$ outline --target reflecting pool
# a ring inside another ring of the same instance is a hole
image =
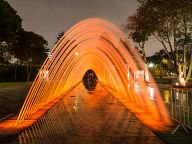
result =
[[[24,131],[17,137],[15,141],[22,144],[37,143],[56,143],[79,144],[95,144],[102,143],[100,144],[133,143],[149,143],[164,144],[150,129],[145,126],[130,112],[121,104],[108,92],[99,84],[94,83],[95,87],[85,86],[89,89],[85,89],[82,83],[76,88],[67,95],[57,104],[45,114],[31,126]],[[90,92],[90,88],[95,90],[91,91]]]
[[[57,104],[51,109],[47,112],[38,120],[31,126],[18,135],[15,139],[11,140],[11,142],[23,144],[35,143],[48,143],[87,144],[95,144],[99,143],[103,144],[128,143],[149,143],[163,144],[164,142],[160,139],[148,128],[144,125],[136,118],[134,114],[129,111],[102,86],[94,81],[90,81],[89,79],[83,81],[79,86],[68,94]],[[189,90],[177,89],[169,87],[160,88],[163,100],[171,116],[172,120],[185,127],[192,128],[192,92]],[[150,85],[148,89],[149,91],[151,99],[155,99],[155,90]],[[138,86],[134,87],[139,90]]]

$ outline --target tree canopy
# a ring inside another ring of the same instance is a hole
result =
[[[20,64],[25,65],[26,65],[27,71],[27,81],[29,81],[31,76],[32,70],[32,66],[36,65],[40,66],[43,62],[47,56],[46,52],[48,51],[47,46],[47,41],[41,36],[32,32],[29,32],[22,29],[19,30],[17,37],[14,42],[9,46],[11,47],[10,50],[11,54],[18,60]]]
[[[9,49],[8,44],[9,44],[13,41],[14,41],[16,37],[18,32],[21,28],[21,24],[22,20],[17,13],[6,1],[2,0],[0,0],[0,63],[8,63],[8,58],[10,58],[9,51]]]
[[[125,28],[126,29],[130,31],[130,35],[136,43],[137,42],[143,42],[147,40],[150,36],[154,36],[156,37],[158,41],[162,43],[167,53],[167,55],[169,51],[173,52],[177,52],[177,45],[179,40],[183,39],[183,45],[188,43],[192,36],[192,1],[190,0],[138,0],[139,3],[139,7],[136,14],[128,18]],[[168,44],[168,46],[165,45]]]
[[[47,46],[48,44],[46,40],[41,36],[33,32],[27,31],[22,28],[22,20],[15,10],[5,1],[4,0],[0,0],[0,64],[7,65],[12,63],[16,66],[15,69],[15,74],[17,69],[17,65],[20,64],[27,67],[27,79],[29,82],[32,71],[32,66],[40,66],[43,62],[47,56],[46,52],[48,51]],[[16,73],[15,75],[15,81],[16,79]],[[14,57],[16,59],[11,59]]]
[[[192,58],[187,58],[187,55],[191,55],[192,51],[191,49],[192,35],[192,0],[138,0],[139,4],[136,14],[128,18],[128,19],[124,27],[128,32],[129,30],[129,35],[135,42],[139,43],[143,43],[148,40],[152,35],[163,45],[164,49],[170,60],[173,60],[174,68],[175,66],[175,71],[179,74],[178,66],[183,65],[183,70],[185,65],[190,65],[190,59]],[[179,55],[182,50],[182,57],[183,61],[179,60]]]
[[[18,31],[19,31],[22,25],[21,24],[22,20],[18,14],[17,16],[17,13],[6,1],[2,0],[0,0],[0,43],[4,41],[9,42],[15,39]]]
[[[41,36],[32,32],[25,31],[22,27],[22,20],[15,10],[5,1],[4,0],[0,0],[0,58],[1,62],[0,63],[4,63],[8,60],[5,58],[11,55],[13,56],[20,61],[21,64],[41,64],[44,60],[46,56],[47,56],[45,52],[47,51],[47,41]]]
[[[47,45],[48,45],[46,40],[41,36],[32,32],[24,31],[22,28],[18,33],[18,35],[15,41],[12,43],[11,48],[11,52],[14,56],[15,58],[19,59],[22,64],[41,64],[47,56],[46,51],[47,53]]]
[[[65,33],[64,31],[63,31],[59,33],[57,37],[57,39],[55,43],[55,44],[60,40]]]

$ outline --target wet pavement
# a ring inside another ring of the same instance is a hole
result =
[[[15,138],[6,142],[15,143],[52,143],[79,144],[133,144],[163,144],[164,142],[159,138],[148,128],[143,124],[128,110],[100,85],[97,83],[95,90],[92,86],[89,92],[89,86],[86,90],[81,82],[81,84],[68,94],[57,104],[32,125]]]

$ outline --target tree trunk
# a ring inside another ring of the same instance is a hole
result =
[[[186,80],[184,79],[184,75],[182,70],[183,66],[183,64],[178,64],[178,69],[179,73],[178,78],[180,85],[185,86],[186,84]]]
[[[192,70],[192,48],[191,51],[191,56],[188,70],[187,77],[186,78],[186,82],[188,82],[188,81],[191,76]]]
[[[146,65],[147,62],[146,55],[144,45],[145,45],[145,41],[144,43],[143,41],[141,47],[143,60]]]
[[[187,73],[186,68],[186,46],[184,44],[184,51],[183,56],[184,54],[183,59],[183,71],[184,77],[186,80],[186,71]]]
[[[186,56],[186,47],[184,47],[184,51],[183,62],[182,64],[178,64],[178,69],[179,73],[178,78],[181,85],[186,85],[188,81],[191,76],[192,68],[192,51],[191,54],[189,65],[188,71],[187,71]]]
[[[18,67],[17,64],[14,70],[14,78],[16,82],[17,80],[17,69]]]
[[[29,66],[29,64],[27,64],[27,82],[31,81],[30,80],[31,73],[32,69],[32,66]]]
[[[172,52],[173,57],[173,61],[172,63],[171,55],[169,53],[168,48],[165,43],[167,43],[167,42],[164,41],[160,34],[158,35],[153,34],[153,37],[154,35],[156,39],[162,44],[165,51],[171,63],[173,64],[174,68],[174,69],[178,76],[179,71],[178,73],[177,60],[177,56],[178,56],[176,47],[175,46],[175,37],[174,39],[174,43],[175,51],[173,51],[173,49],[174,48],[170,47],[172,45],[168,43],[169,44],[169,47],[171,54]]]

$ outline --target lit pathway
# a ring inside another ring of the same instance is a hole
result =
[[[157,137],[152,131],[145,126],[131,113],[114,98],[114,97],[104,90],[105,89],[98,84],[95,90],[91,92],[87,92],[84,88],[82,84],[81,84],[71,92],[65,96],[63,100],[62,100],[31,126],[21,133],[14,141],[17,141],[21,143],[56,143],[79,144],[122,144],[126,143],[135,144],[163,144],[164,142]]]

